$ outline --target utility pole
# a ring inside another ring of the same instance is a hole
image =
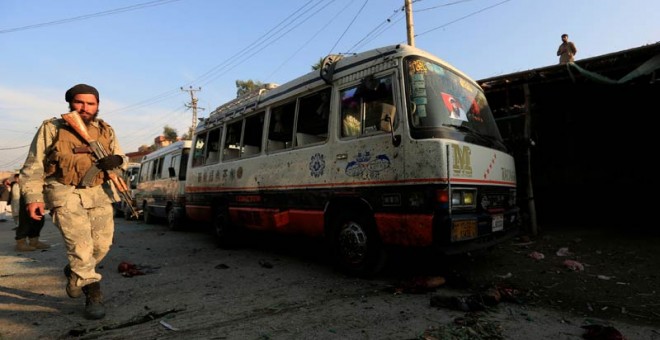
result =
[[[412,46],[413,47],[415,46],[414,37],[414,30],[412,10],[412,0],[405,0],[406,25],[408,45]]]
[[[186,105],[187,108],[192,108],[193,113],[192,120],[191,130],[190,132],[192,138],[192,134],[195,131],[197,123],[197,112],[198,106],[197,108],[198,99],[196,98],[194,93],[198,91],[201,91],[201,86],[196,89],[195,89],[191,86],[190,85],[189,89],[184,89],[182,86],[181,89],[182,91],[189,92],[191,97],[191,103]],[[200,108],[201,111],[204,108]]]

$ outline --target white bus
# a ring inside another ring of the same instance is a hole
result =
[[[338,266],[351,274],[364,274],[379,269],[385,259],[385,246],[432,247],[449,254],[489,247],[515,234],[518,228],[518,209],[516,205],[516,177],[513,157],[506,150],[482,89],[470,78],[438,58],[422,50],[404,44],[376,49],[348,57],[327,56],[321,69],[279,86],[272,85],[217,107],[196,129],[186,183],[186,216],[194,221],[211,221],[219,241],[226,242],[239,228],[301,234],[328,239]]]
[[[144,221],[149,224],[155,223],[157,218],[166,218],[169,227],[174,230],[182,229],[183,225],[183,207],[185,199],[184,188],[186,178],[188,159],[191,146],[191,140],[179,141],[150,153],[144,156],[141,163],[137,187],[134,192],[136,207],[142,211]]]

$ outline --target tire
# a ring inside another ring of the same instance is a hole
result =
[[[227,207],[222,206],[216,206],[213,213],[212,230],[219,246],[223,247],[227,247],[234,246],[236,242],[237,236],[237,232],[236,227],[232,224],[228,215]]]
[[[148,205],[145,204],[143,207],[143,219],[146,224],[155,224],[156,222],[155,216],[152,215],[149,211]]]
[[[176,207],[172,207],[168,210],[167,215],[167,224],[170,230],[177,231],[178,231],[182,230],[182,219],[181,214],[178,209],[174,208]]]
[[[331,243],[333,259],[340,270],[352,276],[370,276],[377,273],[384,267],[386,260],[386,255],[381,241],[377,234],[373,218],[364,214],[354,213],[338,216],[335,220],[332,226],[332,236]]]

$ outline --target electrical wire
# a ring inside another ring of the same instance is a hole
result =
[[[481,9],[464,16],[451,21],[442,25],[420,33],[419,34],[415,34],[415,37],[421,36],[441,28],[443,28],[449,25],[465,19],[472,16],[493,8],[501,5],[507,2],[512,1],[510,0],[505,0],[498,3]]]
[[[180,0],[157,0],[148,2],[119,8],[95,13],[87,14],[69,18],[42,23],[7,29],[0,30],[0,34],[10,33],[32,29],[56,25],[94,18],[141,9],[163,5],[171,2],[182,1]]]

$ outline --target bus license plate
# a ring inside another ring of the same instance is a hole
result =
[[[452,222],[451,241],[454,242],[469,239],[476,238],[478,234],[477,229],[477,220],[457,220]]]
[[[497,214],[499,215],[493,215],[492,218],[492,230],[493,232],[503,230],[504,223],[504,219],[502,214]]]

